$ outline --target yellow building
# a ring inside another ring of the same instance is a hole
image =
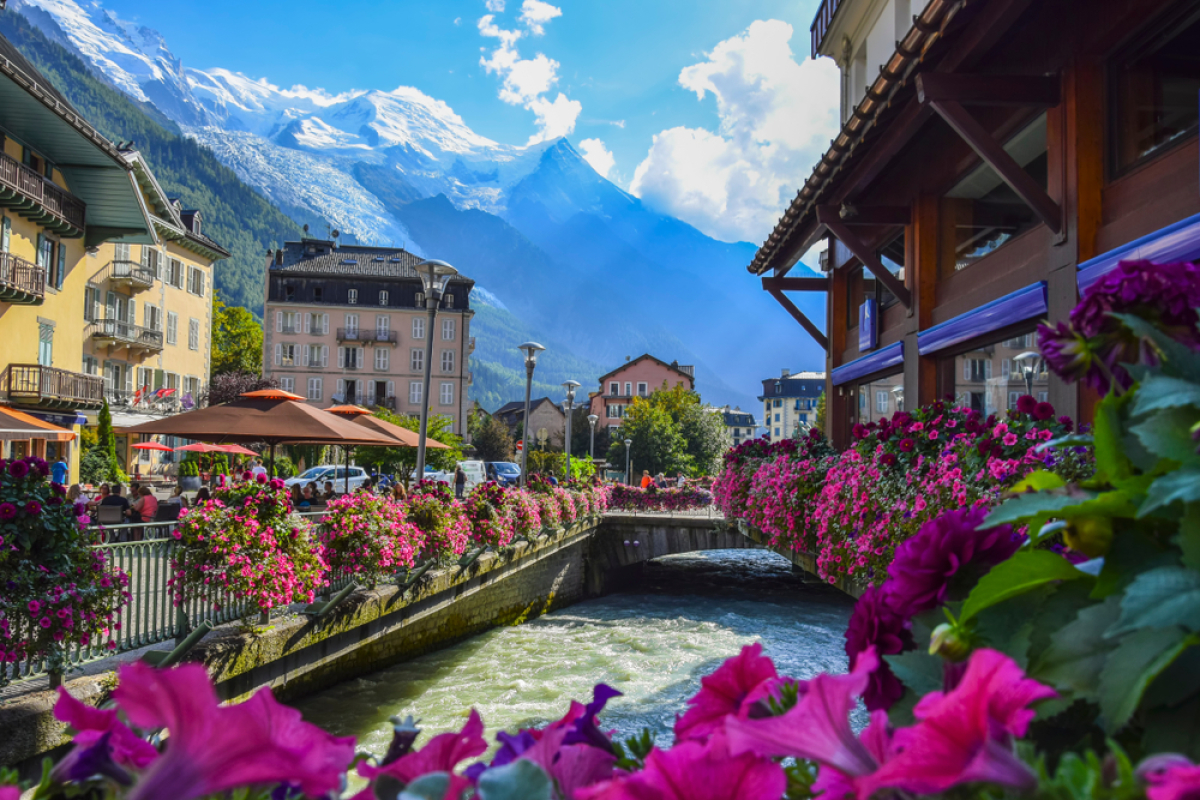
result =
[[[0,344],[0,455],[7,457],[35,454],[56,462],[62,456],[70,466],[70,480],[77,480],[79,453],[77,439],[84,417],[78,412],[95,412],[103,402],[103,378],[85,373],[82,358],[88,325],[84,318],[85,296],[97,259],[86,252],[110,242],[155,246],[159,239],[130,160],[86,122],[7,40],[0,36]],[[68,429],[23,433],[31,417]]]
[[[82,308],[85,322],[82,364],[85,373],[102,377],[117,436],[117,452],[131,477],[162,476],[174,460],[170,453],[131,450],[134,441],[123,429],[192,408],[200,401],[209,381],[212,322],[213,264],[230,253],[203,234],[201,211],[185,209],[162,190],[145,159],[134,150],[121,153],[131,165],[155,231],[154,244],[104,243],[84,261],[87,280]]]

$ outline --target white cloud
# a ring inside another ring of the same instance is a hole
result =
[[[524,35],[524,31],[503,29],[496,24],[494,15],[488,14],[478,20],[478,30],[482,36],[499,40],[499,45],[488,55],[481,56],[480,63],[488,73],[494,73],[503,78],[498,97],[504,102],[524,108],[534,113],[538,132],[529,138],[528,145],[571,134],[582,109],[582,104],[569,98],[560,91],[552,101],[548,96],[558,81],[559,63],[540,52],[530,59],[522,59],[516,45]],[[560,9],[538,0],[525,0],[521,17],[534,35],[544,34],[544,24],[562,13]]]
[[[580,141],[579,150],[586,161],[603,177],[607,178],[615,163],[615,159],[612,153],[606,147],[603,141],[597,138],[591,138]]]
[[[716,132],[700,128],[675,127],[656,134],[647,156],[636,169],[629,190],[649,204],[675,216],[720,239],[758,242],[764,240],[839,128],[838,111],[839,72],[831,59],[796,61],[789,44],[794,28],[785,22],[770,20],[754,22],[744,33],[719,43],[704,61],[682,69],[678,82],[702,100],[710,93],[716,98],[719,121]]]
[[[544,25],[553,19],[562,15],[561,9],[541,0],[524,0],[520,16],[520,20],[526,25],[533,34],[539,36],[544,34]]]
[[[487,11],[494,13],[501,13],[505,10],[506,0],[485,0],[485,4]]]

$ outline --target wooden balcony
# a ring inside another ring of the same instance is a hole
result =
[[[41,305],[44,299],[46,272],[44,268],[7,252],[0,252],[0,302],[24,305]]]
[[[34,364],[9,364],[0,375],[0,395],[15,404],[67,409],[98,409],[104,404],[104,386],[102,377],[72,372],[66,370]]]
[[[100,319],[90,324],[85,331],[85,335],[91,338],[98,344],[114,347],[125,347],[132,351],[139,351],[143,353],[160,352],[163,348],[163,332],[114,319]]]
[[[156,279],[155,270],[139,262],[123,260],[115,261],[110,264],[108,276],[110,283],[127,287],[134,292],[142,291],[152,288]]]
[[[393,330],[383,330],[364,328],[350,328],[338,327],[336,331],[337,341],[398,344],[398,332]]]
[[[842,3],[848,0],[822,0],[821,4],[810,28],[811,40],[811,53],[813,58],[817,58],[821,47],[837,12]]]
[[[0,153],[0,206],[10,207],[17,213],[42,225],[51,231],[67,237],[77,237],[82,235],[85,226],[86,206],[82,200],[60,188],[37,172],[6,155]]]

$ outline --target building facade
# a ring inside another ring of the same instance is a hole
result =
[[[843,128],[748,268],[802,325],[808,322],[784,297],[788,291],[826,291],[827,331],[806,327],[827,350],[827,429],[836,445],[846,445],[854,424],[948,396],[983,412],[1002,412],[1027,391],[1052,403],[1058,412],[1089,422],[1095,398],[1090,391],[1047,374],[1032,337],[1039,320],[1063,321],[1085,289],[1123,259],[1192,260],[1200,257],[1200,208],[1197,77],[1189,62],[1200,42],[1200,7],[1180,0],[1070,0],[962,2],[958,0],[824,0],[812,25],[813,55],[837,59],[843,74]],[[819,241],[827,245],[816,277],[795,265]]]
[[[78,435],[82,425],[104,402],[104,378],[88,371],[84,359],[89,323],[84,318],[89,281],[99,265],[99,252],[110,241],[132,246],[155,244],[155,232],[130,163],[114,145],[101,136],[6,39],[0,36],[0,341],[4,342],[0,379],[0,402],[61,429],[35,438],[6,432],[0,440],[0,456],[8,458],[33,454],[53,460],[64,458],[70,466],[70,481],[78,480]]]
[[[773,442],[792,437],[799,431],[815,425],[818,402],[825,389],[825,374],[817,372],[802,372],[794,374],[785,369],[778,378],[763,380],[763,392],[758,398],[763,404],[764,413],[763,424],[766,429],[766,437]]]
[[[731,409],[727,406],[719,410],[730,435],[731,440],[734,447],[746,441],[756,438],[757,424],[752,413],[740,411],[740,408]]]
[[[334,241],[307,239],[290,243],[268,256],[264,321],[264,374],[277,378],[282,389],[296,393],[322,408],[343,404],[383,407],[401,414],[420,415],[425,390],[424,375],[427,337],[433,337],[431,413],[453,417],[455,433],[466,436],[467,390],[472,380],[467,361],[475,346],[470,333],[470,293],[475,281],[460,275],[450,280],[432,331],[427,331],[428,318],[421,281],[414,268],[422,259],[402,249],[360,246],[338,246]]]
[[[643,355],[600,377],[600,390],[589,394],[590,413],[599,417],[598,425],[614,430],[620,427],[626,409],[635,397],[647,397],[657,389],[682,386],[688,390],[695,390],[694,366],[679,365],[677,361],[668,363],[648,354]]]
[[[530,446],[537,446],[540,432],[545,430],[547,446],[551,448],[562,448],[565,436],[566,415],[562,407],[548,397],[532,398],[530,406],[530,426],[522,425],[524,414],[524,400],[507,403],[492,415],[505,423],[515,435],[520,427],[521,438],[530,442]],[[525,433],[526,426],[529,432]]]

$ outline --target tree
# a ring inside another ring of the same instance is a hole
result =
[[[258,374],[242,371],[219,374],[214,374],[202,397],[202,405],[218,405],[238,399],[241,395],[247,392],[270,388],[278,388],[278,381],[273,378],[265,378]]]
[[[263,365],[263,328],[248,310],[239,306],[228,306],[214,295],[213,304],[213,327],[211,341],[212,374],[214,378],[218,375],[232,373],[246,373],[261,376]]]
[[[688,457],[688,475],[693,478],[715,474],[720,470],[723,455],[730,447],[732,442],[722,414],[704,408],[698,404],[683,408],[681,417],[678,422],[680,433],[685,442],[685,450]]]
[[[586,404],[575,409],[572,416],[572,452],[575,457],[587,457],[590,451],[591,439],[591,430],[587,417],[590,413],[590,405]],[[595,452],[598,458],[603,458],[605,453],[609,450],[611,439],[608,429],[598,419],[595,434]]]
[[[826,396],[823,391],[818,399],[816,409],[814,427],[823,432],[825,431],[826,409]]]
[[[116,438],[112,423],[112,416],[106,399],[98,415],[97,438],[98,442],[97,447],[103,459],[103,466],[100,470],[100,481],[110,481],[127,482],[128,479],[116,454]]]
[[[479,418],[475,425],[472,442],[476,451],[476,457],[485,461],[514,461],[514,441],[506,425],[500,420],[490,416]]]
[[[674,474],[687,471],[689,459],[686,452],[686,445],[676,423],[663,408],[647,399],[635,398],[627,408],[623,423],[614,436],[608,454],[608,463],[623,468],[626,456],[623,439],[631,439],[630,456],[634,471],[649,470],[653,476],[659,473]]]
[[[452,470],[462,458],[463,439],[453,432],[454,419],[446,415],[430,415],[428,422],[428,437],[449,447],[445,449],[426,448],[426,463],[440,470]],[[383,472],[397,473],[400,478],[407,483],[410,473],[416,468],[417,448],[409,447],[364,446],[356,449],[354,458],[358,463],[378,467]],[[420,425],[419,417],[399,415],[380,407],[373,414],[382,420],[418,433]]]

